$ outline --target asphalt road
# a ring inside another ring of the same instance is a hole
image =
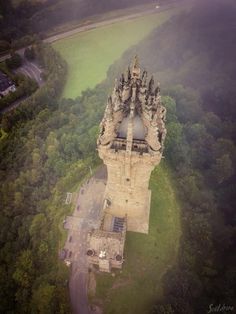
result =
[[[147,15],[157,13],[166,10],[167,6],[164,6],[161,8],[156,9],[153,5],[153,9],[149,9],[142,12],[137,13],[129,15],[118,17],[99,22],[92,23],[85,26],[80,26],[72,30],[56,35],[53,36],[44,40],[44,42],[46,42],[51,43],[59,40],[73,35],[82,32],[84,32],[92,30],[96,28],[102,27],[117,23],[118,22],[134,19]]]
[[[140,13],[124,16],[106,20],[106,21],[92,23],[85,26],[80,26],[72,30],[68,31],[55,35],[49,37],[43,40],[43,42],[52,43],[59,40],[73,35],[81,32],[85,32],[99,27],[105,26],[116,23],[117,22],[136,18],[147,15],[148,14],[155,13],[153,12],[157,13],[157,9],[153,9],[151,10],[149,9]],[[0,63],[8,58],[10,58],[10,54],[9,53],[0,57]],[[16,52],[22,55],[22,52],[23,54],[25,48],[21,48],[21,49],[16,50]]]
[[[103,197],[105,189],[106,173],[106,168],[104,167],[99,168],[95,175],[86,182],[81,188],[78,195],[73,215],[65,219],[68,221],[68,236],[64,248],[72,253],[70,258],[71,264],[71,273],[69,283],[69,287],[72,309],[74,314],[90,314],[91,312],[88,304],[87,293],[88,267],[86,254],[87,248],[87,239],[88,233],[93,228],[98,228],[100,224],[100,215],[103,204]]]
[[[141,12],[136,13],[118,17],[110,19],[103,21],[93,23],[86,25],[80,26],[72,30],[68,31],[55,35],[49,37],[43,40],[44,42],[51,43],[59,40],[73,35],[77,33],[84,32],[97,28],[102,27],[116,23],[122,21],[134,19],[144,16],[169,10],[175,6],[179,6],[189,2],[187,1],[189,0],[181,0],[177,1],[173,1],[165,4],[163,4],[157,8],[153,4],[153,8],[145,10]],[[10,57],[10,53],[0,57],[0,62]],[[22,48],[18,50],[15,52],[21,53],[25,50]]]
[[[108,19],[104,21],[97,22],[82,26],[80,26],[72,30],[61,33],[44,39],[44,43],[45,42],[51,43],[59,40],[73,35],[77,33],[84,32],[97,28],[106,26],[122,21],[135,19],[144,16],[161,12],[168,10],[176,6],[184,5],[185,3],[189,3],[189,0],[174,0],[167,2],[157,6],[153,3],[153,8],[150,8],[150,2],[148,5],[147,3],[148,9],[142,11],[137,13],[121,16],[110,19]]]

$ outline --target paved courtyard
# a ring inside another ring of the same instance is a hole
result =
[[[64,247],[67,256],[66,259],[71,262],[71,275],[69,284],[71,301],[73,312],[77,314],[86,314],[90,313],[87,298],[87,285],[88,269],[86,253],[87,247],[87,240],[88,232],[93,228],[98,228],[100,224],[100,215],[103,204],[103,197],[105,189],[106,179],[106,168],[103,166],[96,172],[94,176],[84,183],[80,190],[76,201],[76,205],[72,216],[65,217],[64,228],[68,230],[68,237]]]

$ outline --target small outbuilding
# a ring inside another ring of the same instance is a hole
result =
[[[0,72],[0,98],[1,98],[5,96],[11,92],[12,92],[16,91],[16,87],[14,83],[12,81],[6,74],[1,71]]]
[[[89,264],[98,265],[99,270],[105,272],[110,272],[112,268],[116,268],[121,269],[124,260],[123,256],[125,239],[126,229],[126,217],[108,217],[112,219],[106,219],[107,217],[103,220],[110,220],[110,226],[111,227],[107,228],[108,224],[104,225],[104,222],[99,229],[94,230],[89,233],[88,238],[89,247],[87,251],[87,256]]]

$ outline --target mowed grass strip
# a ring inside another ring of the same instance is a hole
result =
[[[151,30],[160,25],[172,15],[180,10],[175,8],[159,14],[150,15],[133,20],[119,22],[114,24],[85,32],[76,34],[71,37],[63,39],[54,43],[53,45],[55,49],[59,51],[68,64],[68,75],[66,84],[63,93],[63,97],[70,98],[75,98],[80,95],[82,91],[88,88],[91,89],[106,78],[106,73],[110,65],[121,56],[124,51],[144,38]]]
[[[115,271],[115,278],[108,274],[97,274],[96,277],[97,282],[96,295],[92,300],[96,303],[103,304],[104,314],[121,314],[125,313],[130,314],[144,314],[149,312],[155,301],[162,296],[162,286],[161,279],[163,275],[176,261],[179,245],[179,239],[181,234],[180,221],[180,208],[173,189],[174,185],[168,168],[163,161],[152,173],[150,184],[152,194],[149,231],[148,235],[141,234],[128,231],[125,248],[125,262],[122,271]]]

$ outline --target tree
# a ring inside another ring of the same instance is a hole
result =
[[[23,196],[21,192],[17,191],[16,190],[14,197],[14,203],[16,207],[18,207],[22,206],[23,198]]]
[[[44,214],[42,213],[35,215],[32,221],[29,231],[34,248],[35,247],[41,244],[42,241],[46,238],[47,234],[47,220]]]
[[[160,304],[162,305],[158,305],[154,306],[153,311],[152,309],[152,314],[175,314],[175,312],[171,304]]]
[[[173,122],[177,122],[176,109],[176,104],[174,99],[168,96],[164,96],[162,99],[162,103],[166,109],[167,111],[167,123]]]
[[[224,154],[224,155],[217,159],[216,158],[216,163],[214,164],[212,168],[212,172],[218,184],[220,184],[232,177],[234,173],[234,168],[230,157],[229,154]]]
[[[27,47],[24,52],[24,56],[27,60],[31,61],[35,59],[36,55],[35,56],[35,51],[33,47]]]
[[[186,123],[187,122],[197,122],[201,117],[203,113],[200,104],[200,98],[198,94],[194,89],[190,88],[185,88],[181,85],[180,84],[172,87],[168,89],[168,93],[176,102],[176,108],[177,108],[176,112],[180,122]]]
[[[175,146],[179,146],[182,142],[183,136],[183,127],[180,123],[176,122],[172,122],[167,125],[167,137],[165,142],[165,146],[167,151],[170,156],[171,154],[171,150],[174,149]]]
[[[14,70],[12,69],[16,69],[22,65],[22,60],[21,56],[17,53],[13,53],[11,56],[11,58],[7,59],[6,60],[6,65],[9,67],[7,68]]]
[[[222,135],[222,122],[220,118],[215,114],[213,112],[209,112],[205,114],[202,120],[202,121],[206,128],[209,133],[213,135],[213,136],[217,138],[221,133]]]
[[[0,40],[0,52],[2,52],[6,51],[10,49],[10,45],[8,41],[2,40]]]
[[[37,289],[33,291],[32,304],[32,313],[43,314],[48,314],[55,313],[54,309],[55,309],[54,299],[55,295],[55,286],[51,285],[47,283],[41,283]]]
[[[34,269],[32,252],[29,250],[25,250],[20,253],[20,254],[16,261],[15,267],[15,271],[13,274],[13,278],[21,288],[25,288],[28,289],[31,287],[34,275]]]

